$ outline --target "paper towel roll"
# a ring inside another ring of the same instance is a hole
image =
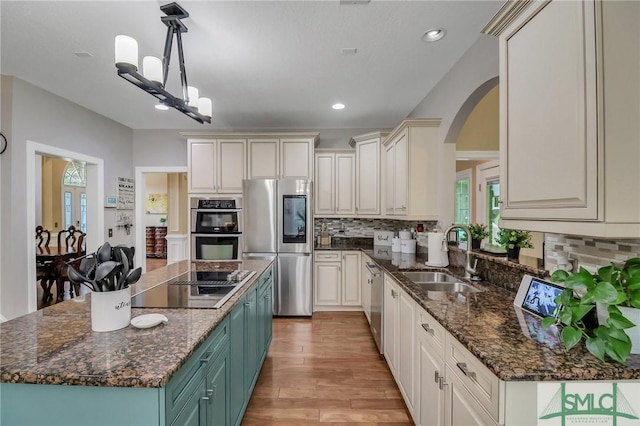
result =
[[[428,244],[428,260],[426,264],[429,266],[439,266],[443,267],[448,266],[448,253],[442,250],[442,242],[444,237],[444,233],[436,232],[427,232]]]

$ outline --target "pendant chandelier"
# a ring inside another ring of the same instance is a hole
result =
[[[115,63],[118,75],[147,92],[159,100],[158,109],[175,108],[200,123],[211,123],[212,109],[211,99],[199,97],[198,89],[192,86],[188,86],[182,45],[181,34],[189,31],[181,20],[189,16],[188,12],[175,2],[159,7],[166,16],[162,16],[161,20],[167,27],[163,58],[148,56],[143,57],[143,71],[141,75],[138,71],[138,45],[136,40],[126,35],[118,35],[115,39]],[[174,34],[177,44],[182,92],[182,97],[174,96],[166,90],[166,85]]]

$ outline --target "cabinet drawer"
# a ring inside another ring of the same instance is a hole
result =
[[[167,385],[165,398],[166,408],[166,414],[169,424],[182,408],[201,383],[207,368],[207,363],[214,360],[220,351],[225,349],[225,345],[228,341],[229,337],[228,330],[228,322],[226,319],[217,327],[209,338],[201,346],[197,348],[189,359],[177,372],[170,380]]]
[[[456,375],[469,391],[492,417],[497,421],[499,416],[499,404],[500,380],[473,355],[456,340],[452,337],[447,339],[446,348],[447,346],[446,362],[450,368]]]
[[[322,250],[314,252],[314,260],[317,262],[341,262],[341,251],[330,251]]]
[[[444,358],[446,330],[430,315],[421,307],[418,304],[416,311],[416,329],[418,333],[423,333],[434,352],[438,354],[442,358]]]
[[[259,281],[259,288],[258,292],[260,293],[264,291],[264,289],[270,285],[272,277],[272,269],[271,267],[265,272],[264,272]]]

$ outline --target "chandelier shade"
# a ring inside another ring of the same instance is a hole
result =
[[[198,89],[188,85],[184,60],[181,34],[187,32],[187,27],[180,21],[190,15],[183,8],[176,3],[171,3],[159,7],[167,16],[161,16],[161,20],[167,27],[164,50],[162,59],[151,56],[144,56],[142,63],[142,75],[138,71],[138,43],[134,38],[124,35],[118,35],[115,39],[115,65],[119,76],[140,88],[158,99],[160,104],[169,107],[176,109],[193,119],[201,123],[211,123],[212,103],[209,98],[200,98]],[[180,72],[180,78],[182,90],[182,97],[173,95],[166,90],[166,86],[174,36],[176,41]]]

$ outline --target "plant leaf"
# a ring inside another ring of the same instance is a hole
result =
[[[548,329],[551,326],[555,324],[556,320],[554,317],[546,317],[542,319],[541,324],[544,329]]]
[[[567,277],[569,277],[569,273],[567,271],[559,269],[559,270],[554,271],[550,277],[552,281],[558,283],[562,283],[566,281]]]
[[[566,349],[569,350],[575,346],[575,345],[581,341],[582,335],[581,331],[573,327],[569,326],[565,326],[562,331],[561,336]]]
[[[626,287],[631,290],[635,290],[640,289],[640,274],[636,274],[634,275],[629,277],[626,281]]]
[[[631,347],[631,342],[626,342],[615,339],[611,339],[605,343],[605,351],[607,355],[615,361],[620,363],[626,365],[626,361],[630,353]]]
[[[618,297],[618,292],[612,284],[608,282],[599,282],[593,290],[593,299],[598,302],[607,303],[611,303],[615,301]]]
[[[563,307],[560,311],[558,317],[559,321],[563,324],[567,326],[571,324],[572,317],[572,313],[571,309],[567,307]]]
[[[572,314],[572,322],[576,322],[580,320],[588,313],[594,308],[594,305],[579,305],[575,307],[574,306],[571,310]]]
[[[605,358],[605,342],[599,337],[595,337],[591,338],[586,338],[585,345],[589,352],[593,354],[595,357],[604,362]]]
[[[629,304],[633,307],[640,309],[640,291],[635,291],[631,293],[631,296],[629,300]]]
[[[611,282],[612,280],[612,275],[614,271],[614,267],[611,265],[603,267],[602,267],[598,269],[597,274],[601,282],[602,281]]]
[[[610,312],[607,322],[610,326],[620,329],[630,328],[636,325],[630,321],[622,315],[614,312]]]
[[[621,329],[611,327],[611,328],[608,329],[608,334],[611,338],[619,340],[624,341],[630,340],[629,336]]]

